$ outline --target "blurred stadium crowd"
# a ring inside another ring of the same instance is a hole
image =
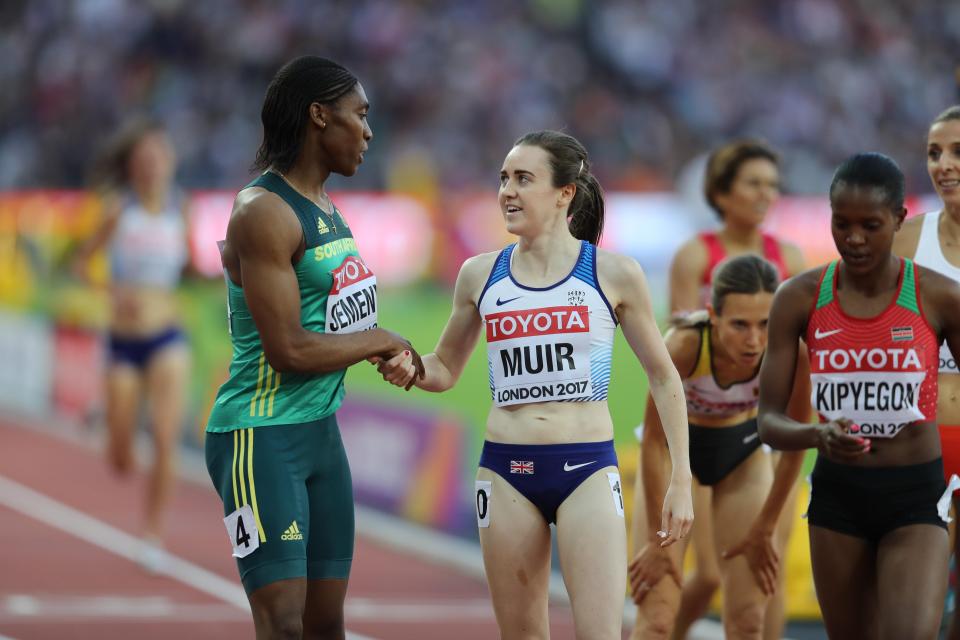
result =
[[[106,134],[131,112],[152,112],[167,121],[176,140],[183,186],[234,189],[245,182],[259,137],[259,109],[264,85],[284,60],[309,51],[341,60],[361,78],[372,101],[376,151],[350,188],[417,190],[492,185],[503,154],[518,133],[537,128],[567,128],[587,144],[605,186],[617,189],[669,189],[688,162],[724,139],[745,134],[762,136],[783,152],[788,190],[822,193],[834,165],[853,151],[878,148],[898,158],[910,178],[910,190],[926,190],[923,136],[930,118],[958,98],[954,70],[960,45],[960,4],[952,0],[737,0],[729,3],[692,0],[489,0],[394,2],[390,0],[247,0],[208,2],[177,0],[5,0],[0,10],[0,164],[0,188],[82,186],[91,155]]]

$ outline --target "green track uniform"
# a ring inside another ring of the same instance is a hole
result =
[[[300,577],[315,579],[348,577],[352,558],[354,522],[350,473],[334,414],[343,401],[345,370],[319,374],[280,373],[270,368],[243,292],[226,276],[229,329],[233,347],[229,379],[220,387],[206,429],[206,457],[208,470],[224,504],[225,522],[247,593],[277,580]],[[247,186],[268,189],[283,199],[297,215],[303,230],[307,250],[294,267],[300,291],[300,320],[305,329],[320,333],[345,334],[377,327],[377,279],[360,258],[352,234],[338,210],[329,215],[293,189],[277,175],[267,171]]]

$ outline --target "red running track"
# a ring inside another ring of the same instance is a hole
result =
[[[123,480],[111,473],[96,449],[56,435],[48,428],[37,430],[14,425],[0,422],[0,640],[123,639],[242,639],[255,637],[221,518],[221,505],[211,486],[180,480],[175,490],[168,519],[167,549],[174,556],[169,575],[150,575],[135,562],[135,540],[141,520],[141,498],[145,482],[141,472]],[[347,600],[346,618],[349,632],[376,639],[417,640],[437,638],[486,639],[498,637],[485,583],[441,565],[410,557],[359,536]],[[551,606],[552,638],[574,638],[569,607]]]

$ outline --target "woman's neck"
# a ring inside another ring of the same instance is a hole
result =
[[[279,175],[294,189],[304,196],[323,208],[329,207],[329,199],[325,191],[325,183],[330,174],[329,170],[316,164],[296,163],[286,171],[281,171],[275,167],[271,167],[271,171]]]
[[[532,237],[521,236],[518,240],[516,254],[514,258],[515,264],[519,261],[524,270],[538,276],[554,275],[560,270],[569,269],[571,260],[575,260],[580,251],[581,241],[573,237],[565,226],[564,228],[547,231]]]
[[[741,225],[726,223],[717,234],[725,244],[739,246],[752,247],[758,244],[762,236],[759,227],[752,225]]]

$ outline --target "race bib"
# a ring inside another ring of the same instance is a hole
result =
[[[348,256],[337,269],[332,272],[333,282],[327,301],[325,334],[347,334],[371,329],[377,327],[377,286],[376,277],[358,256]]]
[[[945,341],[944,343],[940,345],[939,358],[939,373],[945,373],[956,374],[960,373],[957,363],[949,347]]]
[[[475,494],[476,510],[478,527],[482,528],[486,528],[490,526],[490,504],[492,492],[492,482],[477,480]]]
[[[589,399],[593,393],[590,372],[590,347],[589,308],[585,306],[559,306],[542,308],[494,313],[485,316],[486,333],[490,371],[495,405],[499,407],[523,403]]]
[[[616,511],[620,517],[624,517],[624,507],[622,490],[620,476],[618,472],[608,472],[607,475]]]
[[[926,419],[918,406],[921,386],[926,376],[925,371],[905,372],[867,372],[859,371],[848,373],[816,373],[811,375],[812,388],[811,402],[819,414],[829,420],[846,418],[859,425],[858,435],[868,437],[893,438],[908,424]]]
[[[258,549],[260,544],[259,533],[252,509],[250,505],[245,505],[223,519],[233,548],[233,557],[244,558]]]

